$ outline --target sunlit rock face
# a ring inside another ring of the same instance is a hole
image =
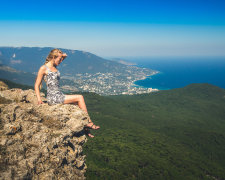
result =
[[[84,175],[87,167],[85,163],[85,155],[83,155],[82,145],[87,141],[87,139],[84,133],[84,127],[88,122],[89,116],[77,106],[72,104],[59,104],[50,106],[46,103],[40,105],[37,104],[37,99],[34,90],[9,89],[5,86],[2,85],[0,93],[0,175],[0,179],[66,179],[85,179]],[[43,93],[41,93],[42,100],[46,102],[46,100]]]

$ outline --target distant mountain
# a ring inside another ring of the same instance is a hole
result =
[[[125,65],[130,65],[128,66],[133,65],[138,65],[136,63],[132,62],[130,62],[127,60],[119,58],[113,58],[110,60],[118,62]]]
[[[12,81],[4,79],[1,79],[0,77],[0,81],[4,82],[6,84],[8,84],[6,85],[10,88],[9,89],[15,88],[19,88],[23,90],[33,89],[34,87],[33,86],[25,85],[21,83],[16,83]],[[43,88],[42,91],[44,92],[46,91],[43,91]]]
[[[0,77],[2,80],[8,80],[8,82],[7,81],[5,82],[15,83],[19,83],[24,85],[24,86],[28,85],[32,89],[34,89],[34,86],[36,78],[36,73],[25,72],[17,70],[8,66],[1,64],[0,65]],[[73,85],[76,83],[68,79],[61,79],[60,82],[60,87],[66,85]],[[43,80],[42,82],[42,89],[44,92],[47,88],[46,84]],[[67,92],[65,89],[64,92]],[[18,88],[22,88],[22,89],[24,88],[20,87]],[[77,86],[79,86],[78,84]],[[75,88],[74,89],[75,91]]]
[[[6,79],[8,80],[22,84],[31,85],[29,86],[34,86],[34,82],[35,82],[36,75],[33,74],[29,72],[25,72],[17,70],[8,66],[1,64],[0,65],[0,78]]]
[[[65,75],[71,75],[79,73],[96,73],[100,72],[102,73],[109,72],[107,73],[115,72],[119,72],[123,71],[129,67],[114,61],[104,59],[91,53],[83,51],[66,49],[59,48],[69,56],[65,60],[59,67],[63,69],[62,74]],[[40,66],[44,63],[46,58],[50,51],[55,48],[49,47],[42,47],[44,48],[38,47],[0,47],[0,62],[6,65],[22,71],[34,73],[34,72],[38,72]]]

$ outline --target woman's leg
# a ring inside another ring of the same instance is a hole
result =
[[[78,103],[78,106],[83,110],[88,113],[84,99],[82,95],[65,95],[64,105],[65,104],[71,104]]]
[[[65,95],[64,105],[65,104],[73,104],[77,103],[79,107],[83,110],[88,113],[84,99],[82,95]],[[95,126],[93,122],[91,120],[90,118],[89,124],[86,126],[92,128],[92,129],[96,129],[100,128],[99,126]]]

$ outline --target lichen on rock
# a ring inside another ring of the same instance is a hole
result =
[[[87,139],[84,133],[84,127],[88,122],[89,117],[87,113],[82,110],[77,106],[72,104],[58,104],[50,106],[46,103],[39,105],[38,106],[35,93],[33,89],[23,90],[17,88],[13,89],[6,89],[8,88],[0,90],[0,175],[0,179],[72,179],[85,179],[84,173],[85,173],[87,167],[85,163],[85,155],[83,155],[82,145],[87,141]],[[42,101],[47,102],[42,93]]]

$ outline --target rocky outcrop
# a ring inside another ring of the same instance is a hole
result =
[[[88,115],[77,106],[70,104],[59,104],[50,106],[46,103],[38,106],[34,90],[8,89],[0,91],[0,157],[0,179],[53,179],[85,179],[84,174],[86,170],[85,157],[82,152],[82,146],[87,140],[83,128],[88,122]],[[46,101],[43,93],[41,93],[42,99],[45,103]]]
[[[0,91],[6,90],[9,89],[8,87],[4,82],[0,81]]]

